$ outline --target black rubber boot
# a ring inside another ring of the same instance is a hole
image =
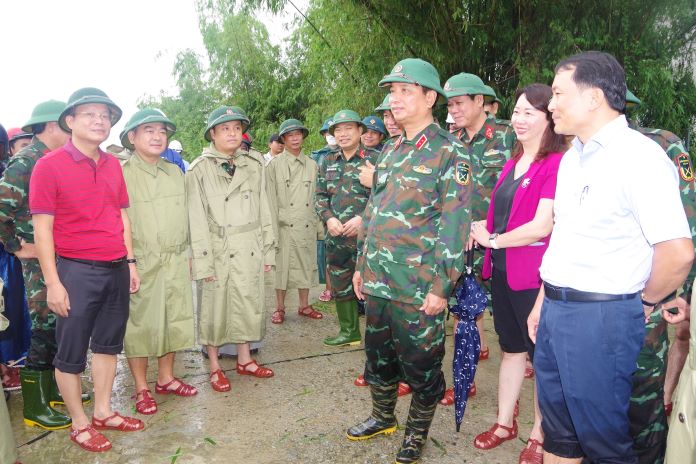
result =
[[[387,435],[396,431],[397,423],[394,413],[397,400],[397,394],[398,384],[387,386],[386,387],[370,385],[370,389],[372,398],[373,410],[371,416],[364,421],[348,429],[347,434],[347,438],[351,440],[365,440],[381,434]]]
[[[417,462],[420,458],[422,450],[427,440],[428,432],[434,416],[438,401],[434,400],[425,401],[414,393],[411,401],[404,439],[396,458],[396,464],[402,464],[413,463]]]

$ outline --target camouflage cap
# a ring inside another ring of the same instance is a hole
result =
[[[98,103],[108,105],[111,115],[111,126],[115,125],[120,119],[122,115],[122,110],[108,97],[106,93],[99,89],[90,87],[86,87],[76,91],[69,97],[68,102],[65,108],[61,113],[58,120],[60,127],[67,132],[72,132],[65,122],[65,118],[74,111],[76,107],[81,105]]]
[[[347,123],[352,122],[357,123],[361,130],[361,133],[365,132],[366,128],[358,113],[354,111],[348,109],[344,109],[336,113],[332,119],[332,123],[329,127],[329,133],[333,136],[336,125],[343,123]]]
[[[250,121],[248,117],[240,107],[234,106],[221,106],[211,112],[207,120],[207,125],[204,134],[205,139],[210,142],[211,141],[210,134],[210,129],[225,122],[234,121],[241,121],[243,134],[247,131],[250,125]]]
[[[641,100],[636,97],[631,91],[627,89],[626,96],[626,108],[628,109],[635,108],[641,105],[642,104]]]
[[[323,124],[320,129],[320,134],[322,135],[327,132],[328,132],[329,128],[332,123],[332,118],[327,118],[323,123]]]
[[[9,139],[9,143],[11,143],[24,138],[32,138],[34,134],[25,132],[21,128],[15,127],[17,128],[11,128],[7,130],[8,137]]]
[[[381,104],[377,107],[375,109],[376,112],[383,112],[389,110],[391,110],[390,103],[390,94],[387,94],[384,98]]]
[[[279,136],[282,138],[283,135],[294,130],[298,130],[302,131],[304,138],[308,137],[309,131],[303,124],[300,120],[296,119],[287,119],[281,123],[279,130]]]
[[[495,94],[490,87],[486,88],[487,87],[479,77],[473,74],[467,73],[460,73],[449,78],[445,84],[444,90],[448,98],[465,95],[477,95],[490,96],[491,92],[495,97]]]
[[[37,104],[34,108],[29,119],[21,128],[25,132],[33,133],[33,125],[37,124],[41,124],[49,122],[57,122],[61,114],[66,107],[66,103],[55,100],[50,100]]]
[[[176,129],[175,125],[161,110],[152,108],[144,108],[136,112],[130,119],[129,119],[119,137],[122,145],[131,150],[135,148],[128,138],[128,133],[134,130],[139,126],[149,123],[163,123],[167,132],[167,137],[169,137],[175,133]]]
[[[393,67],[390,74],[385,75],[378,85],[382,87],[388,86],[393,83],[400,83],[417,84],[421,86],[435,91],[446,100],[447,96],[441,87],[439,74],[433,65],[421,59],[413,58],[409,58],[400,61]]]
[[[385,126],[382,120],[378,116],[373,115],[365,117],[362,121],[366,128],[373,131],[378,132],[386,136],[387,134]]]

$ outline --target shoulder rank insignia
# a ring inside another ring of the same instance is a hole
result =
[[[422,149],[422,148],[428,141],[428,140],[424,133],[417,141],[415,145],[418,150]]]
[[[689,154],[685,153],[680,153],[676,158],[677,165],[679,172],[680,176],[684,181],[689,182],[694,181],[694,173],[691,161]]]
[[[458,184],[463,185],[468,185],[470,182],[470,175],[471,171],[470,167],[468,163],[464,161],[458,161],[455,165],[455,180]]]
[[[430,174],[432,173],[432,169],[424,165],[413,166],[412,170],[417,173],[424,174]]]
[[[491,126],[487,125],[486,124],[485,133],[485,138],[489,139],[489,140],[493,138],[493,129]]]

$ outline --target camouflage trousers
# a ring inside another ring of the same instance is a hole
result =
[[[21,259],[27,298],[32,324],[32,333],[27,358],[27,367],[36,370],[42,370],[53,369],[53,359],[57,350],[57,345],[55,336],[56,326],[56,315],[49,310],[47,303],[47,291],[38,259]]]
[[[667,324],[662,317],[661,311],[655,311],[646,325],[645,340],[637,361],[637,369],[632,378],[632,393],[629,407],[630,431],[634,441],[634,448],[640,464],[661,464],[664,460],[667,435],[667,424],[663,398],[666,369],[666,361],[669,345],[667,334]]]
[[[407,382],[422,404],[428,404],[439,401],[444,394],[445,386],[442,364],[445,351],[445,311],[435,316],[429,316],[417,309],[421,306],[365,295],[366,311],[365,350],[366,354],[365,379],[370,385],[385,387],[394,385],[401,381]]]
[[[347,301],[356,299],[353,291],[352,278],[355,271],[357,248],[357,242],[356,237],[344,237],[342,236],[334,237],[327,234],[325,241],[326,262],[328,268],[331,287],[337,301]]]

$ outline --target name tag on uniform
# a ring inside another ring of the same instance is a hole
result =
[[[386,169],[387,166],[386,163],[381,163],[377,165],[377,169]]]
[[[422,174],[430,174],[434,171],[433,170],[424,165],[417,165],[419,166],[414,166],[412,169],[413,171]]]

